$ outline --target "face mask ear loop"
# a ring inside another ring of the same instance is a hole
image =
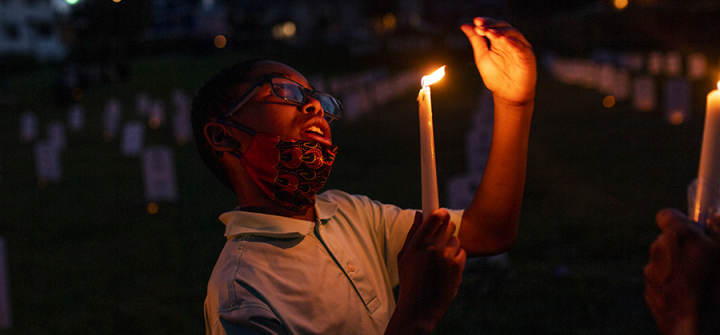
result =
[[[247,133],[253,137],[256,133],[257,132],[245,126],[228,122],[222,119],[218,119],[216,122],[222,124],[232,127]],[[231,155],[239,159],[241,158],[242,154],[237,152],[232,151],[234,152],[227,152]]]

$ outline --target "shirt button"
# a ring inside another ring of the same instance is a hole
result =
[[[348,262],[347,264],[347,268],[348,272],[354,272],[356,269],[355,264],[351,262]]]

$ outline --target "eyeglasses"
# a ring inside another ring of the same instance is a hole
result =
[[[343,108],[339,100],[326,93],[306,88],[302,85],[290,79],[283,77],[267,75],[262,78],[247,92],[244,94],[225,111],[217,120],[222,120],[231,116],[236,112],[255,95],[262,85],[268,83],[270,87],[272,94],[276,97],[291,104],[300,106],[308,103],[308,97],[312,97],[316,99],[320,102],[324,114],[328,121],[341,119]]]

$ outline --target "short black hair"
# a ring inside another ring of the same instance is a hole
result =
[[[197,149],[204,162],[221,183],[235,192],[226,170],[218,158],[218,154],[211,146],[204,135],[204,128],[207,123],[216,120],[241,94],[238,89],[241,85],[253,80],[251,74],[258,64],[268,60],[258,59],[241,61],[223,69],[212,76],[198,91],[193,101],[191,113],[191,122]]]

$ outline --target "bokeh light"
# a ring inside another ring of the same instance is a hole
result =
[[[294,37],[296,33],[296,25],[292,21],[288,21],[283,23],[279,23],[274,26],[271,31],[273,38],[278,39],[290,39]]]
[[[215,47],[220,48],[222,48],[226,46],[227,41],[224,35],[219,35],[214,38],[214,43]]]
[[[161,122],[160,118],[153,116],[148,119],[148,125],[151,129],[155,130],[159,128],[161,126]]]
[[[150,214],[154,214],[158,213],[159,209],[159,208],[158,204],[154,202],[150,202],[147,206],[147,212]]]
[[[66,0],[67,3],[71,5],[74,5],[78,3],[78,0]]]
[[[615,8],[622,10],[622,9],[626,8],[628,4],[628,0],[614,0],[614,4]]]
[[[609,108],[613,107],[615,104],[615,99],[612,95],[608,95],[603,99],[603,103],[602,101],[604,107]]]
[[[113,2],[118,3],[122,0],[113,0]]]
[[[387,30],[394,30],[396,26],[396,18],[394,14],[392,13],[388,13],[384,15],[382,20],[384,29]]]
[[[670,115],[669,118],[669,122],[673,125],[680,125],[684,123],[685,119],[683,112],[678,110],[674,110]]]

